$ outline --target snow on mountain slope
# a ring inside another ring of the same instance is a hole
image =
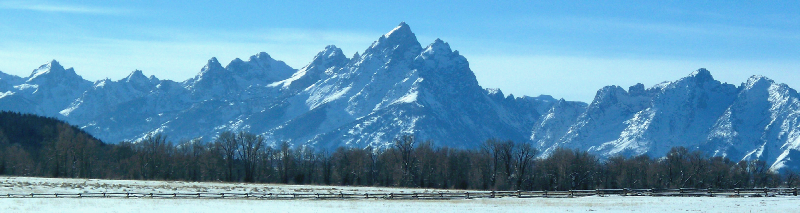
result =
[[[531,141],[546,154],[558,147],[584,149],[605,158],[617,155],[631,156],[645,154],[652,156],[664,156],[672,147],[681,146],[694,150],[700,150],[713,156],[725,156],[735,160],[761,159],[772,165],[772,169],[797,168],[800,156],[798,150],[800,131],[797,120],[799,109],[797,92],[787,86],[759,76],[753,77],[739,87],[714,80],[710,72],[700,68],[687,77],[674,82],[666,82],[647,89],[640,84],[631,87],[626,91],[618,86],[610,86],[599,90],[595,99],[576,119],[574,110],[558,112],[555,109],[541,118],[532,132]],[[567,131],[563,131],[565,125],[570,125]]]
[[[12,90],[13,86],[16,85],[20,84],[25,81],[24,80],[23,78],[17,76],[6,74],[7,73],[0,72],[0,91],[8,91]],[[0,95],[4,95],[2,94],[0,94]]]
[[[476,146],[484,140],[494,137],[523,141],[526,130],[538,115],[533,110],[521,114],[515,106],[516,100],[510,95],[510,103],[505,97],[493,98],[479,86],[465,58],[456,51],[452,51],[448,44],[438,39],[425,48],[420,50],[415,39],[407,39],[404,43],[385,45],[380,42],[391,42],[396,33],[407,33],[400,38],[412,38],[413,34],[402,25],[383,37],[351,65],[356,66],[364,65],[381,68],[369,76],[355,76],[361,67],[344,67],[346,77],[370,81],[365,83],[348,84],[347,91],[338,101],[329,102],[325,109],[325,116],[337,118],[346,117],[355,117],[356,121],[345,123],[337,128],[314,137],[310,143],[323,147],[333,147],[342,145],[359,146],[385,147],[391,144],[393,139],[402,134],[414,134],[424,140],[431,140],[440,145],[465,148]],[[341,106],[346,103],[345,112],[336,110]]]
[[[65,69],[56,61],[54,60],[41,66],[32,72],[30,76],[23,79],[10,77],[10,83],[16,83],[9,90],[5,92],[0,100],[0,109],[5,110],[32,113],[48,116],[57,117],[62,117],[57,113],[65,108],[91,86],[91,82],[85,80],[74,72],[73,68]]]
[[[622,88],[617,86],[607,86],[597,92],[595,99],[579,117],[574,124],[570,126],[565,135],[560,137],[559,141],[557,146],[563,146],[571,148],[580,148],[584,149],[595,148],[603,143],[617,140],[622,132],[629,126],[627,121],[635,117],[637,113],[647,108],[648,104],[647,100],[651,98],[650,95],[643,93],[629,93]],[[546,150],[544,146],[540,149]]]
[[[745,160],[760,159],[771,163],[773,169],[780,169],[787,168],[797,170],[800,157],[800,127],[799,113],[800,109],[797,92],[784,84],[778,84],[768,78],[760,76],[754,76],[741,86],[742,90],[738,95],[736,100],[716,122],[706,143],[701,145],[701,149],[712,151],[714,155],[725,156],[738,160]]]
[[[615,140],[587,146],[589,150],[611,155],[627,152],[634,155],[647,153],[654,156],[661,156],[667,153],[672,147],[679,146],[694,148],[707,138],[708,132],[715,121],[733,101],[738,90],[734,85],[723,84],[715,80],[707,70],[700,69],[689,76],[668,84],[663,87],[643,92],[643,87],[631,88],[630,94],[639,93],[643,98],[653,94],[652,98],[641,103],[646,108],[638,110],[632,110],[635,114],[622,123],[625,127]]]
[[[559,141],[562,146],[587,149],[591,152],[597,153],[607,157],[620,154],[625,155],[635,155],[648,154],[654,156],[662,156],[673,147],[680,146],[695,148],[706,139],[709,131],[716,120],[733,101],[738,90],[734,85],[723,84],[715,80],[707,70],[700,69],[690,75],[675,82],[666,82],[649,89],[640,84],[630,87],[628,91],[616,86],[610,86],[600,90],[593,102]]]
[[[329,74],[290,99],[291,109],[286,115],[292,119],[268,133],[276,140],[294,140],[328,148],[343,145],[361,147],[386,147],[398,136],[404,134],[416,134],[419,138],[434,140],[437,144],[458,147],[473,147],[482,141],[491,137],[521,139],[527,128],[522,126],[526,119],[532,120],[539,115],[521,118],[515,110],[505,109],[504,99],[496,100],[490,98],[478,84],[464,57],[451,50],[448,44],[438,39],[423,49],[407,24],[402,24],[377,40],[361,55],[357,55],[342,67],[332,66],[325,71]],[[345,59],[339,56],[333,64],[341,64]],[[324,50],[317,58],[327,55]],[[300,71],[313,67],[314,63]]]
[[[255,85],[278,81],[286,79],[296,72],[296,70],[287,65],[285,62],[274,59],[268,54],[264,52],[261,52],[250,57],[248,61],[244,61],[238,58],[235,59],[228,64],[225,68],[226,70],[230,70],[241,84],[248,85]]]
[[[571,125],[573,125],[581,114],[586,111],[587,104],[582,102],[572,102],[561,99],[551,105],[550,109],[544,113],[542,115],[534,125],[530,139],[534,147],[538,147],[542,153],[550,153],[560,146],[559,141],[570,129]]]
[[[113,81],[106,79],[95,82],[93,87],[82,94],[81,97],[72,102],[69,107],[58,112],[65,117],[70,118],[70,121],[77,123],[84,123],[90,119],[94,119],[97,115],[105,113],[109,106],[113,106],[147,95],[159,84],[159,80],[155,76],[147,77],[140,70],[136,70],[127,77],[117,81]]]

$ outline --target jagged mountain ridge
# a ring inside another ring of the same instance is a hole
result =
[[[787,169],[798,169],[798,150],[800,146],[800,123],[797,117],[800,110],[797,92],[784,84],[780,84],[761,76],[753,76],[739,87],[716,81],[707,69],[699,69],[688,76],[673,82],[665,82],[646,89],[641,83],[626,90],[617,86],[609,86],[599,90],[593,102],[584,108],[579,104],[556,106],[536,124],[530,138],[545,154],[559,147],[578,148],[605,157],[620,155],[630,156],[646,154],[655,157],[664,156],[672,147],[681,146],[694,150],[700,150],[712,156],[723,156],[736,160],[763,160],[769,163],[774,170]]]
[[[304,67],[295,69],[263,52],[252,56],[246,61],[237,58],[225,66],[212,57],[194,78],[179,82],[148,77],[138,70],[118,81],[106,79],[92,83],[54,61],[44,65],[25,78],[0,73],[0,109],[56,117],[77,125],[107,142],[139,139],[151,133],[165,133],[175,141],[200,137],[211,140],[221,131],[248,131],[265,135],[270,142],[290,141],[296,145],[325,149],[343,146],[366,147],[386,147],[399,135],[412,134],[441,146],[474,148],[489,137],[529,142],[546,154],[558,147],[583,149],[602,156],[646,154],[659,157],[676,145],[734,159],[762,159],[771,164],[773,169],[798,168],[799,133],[797,92],[787,86],[757,75],[738,87],[716,81],[707,70],[701,69],[675,82],[667,82],[648,88],[641,84],[625,89],[618,86],[610,86],[600,89],[592,103],[557,100],[549,96],[529,97],[506,96],[500,89],[485,89],[478,84],[466,58],[450,48],[449,44],[439,39],[423,48],[408,25],[402,23],[390,32],[382,36],[364,51],[348,58],[337,46],[327,46]]]
[[[182,82],[158,79],[154,76],[147,77],[140,71],[134,71],[126,78],[115,81],[106,79],[91,83],[80,78],[81,85],[68,89],[79,93],[70,96],[56,108],[38,109],[42,102],[37,99],[28,100],[34,92],[10,88],[5,100],[23,99],[26,106],[14,108],[9,104],[2,104],[0,108],[19,109],[28,108],[37,109],[34,113],[60,118],[79,125],[87,131],[106,141],[137,140],[151,133],[164,133],[176,140],[203,137],[209,140],[224,130],[243,130],[262,134],[272,141],[288,140],[297,145],[313,145],[325,148],[342,146],[373,147],[386,147],[397,135],[414,134],[420,138],[436,141],[441,145],[457,147],[472,147],[483,140],[493,137],[524,141],[533,122],[539,115],[536,110],[526,110],[538,105],[536,100],[503,95],[499,90],[485,91],[478,83],[465,58],[439,38],[426,47],[422,46],[407,24],[403,23],[390,32],[382,36],[361,54],[348,58],[336,46],[327,46],[306,67],[294,69],[262,52],[245,60],[235,59],[223,67],[216,58],[211,58],[195,77]],[[46,87],[61,83],[42,83],[28,87]],[[42,67],[58,67],[58,62],[54,61]],[[0,82],[17,83],[0,76]],[[33,75],[45,75],[36,70]]]

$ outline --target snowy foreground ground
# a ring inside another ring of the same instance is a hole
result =
[[[344,212],[348,213],[361,212],[435,212],[439,213],[452,212],[579,212],[797,212],[800,208],[800,197],[766,197],[744,198],[710,197],[627,197],[615,196],[601,197],[591,196],[576,198],[534,198],[526,199],[510,198],[455,200],[300,200],[218,199],[122,198],[0,198],[0,212],[191,212]],[[306,186],[263,184],[241,184],[108,180],[64,179],[8,177],[0,177],[0,194],[17,193],[67,193],[90,192],[154,192],[158,193],[183,192],[315,192],[323,193],[334,192],[428,192],[441,190],[410,189],[375,187],[352,187]]]

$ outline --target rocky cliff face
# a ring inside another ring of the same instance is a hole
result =
[[[641,84],[630,87],[627,91],[620,87],[610,86],[599,90],[594,101],[576,116],[576,111],[581,111],[581,107],[564,108],[557,105],[537,123],[530,138],[546,153],[557,147],[584,149],[604,157],[619,155],[631,156],[645,154],[656,157],[663,156],[672,147],[681,146],[705,152],[712,156],[723,156],[736,160],[760,159],[772,164],[772,169],[797,168],[797,163],[792,161],[792,157],[797,158],[798,130],[797,115],[798,111],[797,104],[798,97],[796,91],[783,84],[778,84],[764,77],[755,76],[739,87],[714,80],[710,72],[704,69],[699,69],[690,75],[675,82],[666,82],[646,89]]]

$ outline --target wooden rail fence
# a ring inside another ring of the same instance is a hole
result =
[[[714,197],[718,196],[735,197],[797,196],[799,188],[765,188],[707,189],[681,188],[679,189],[607,189],[585,190],[551,191],[483,191],[461,192],[393,193],[261,193],[144,193],[122,192],[78,193],[30,193],[24,194],[18,193],[0,194],[0,198],[161,198],[184,199],[211,198],[222,199],[270,199],[274,200],[313,199],[415,199],[419,200],[428,199],[464,199],[487,198],[564,198],[590,196],[607,196],[611,195],[622,196],[667,196],[690,197]]]

